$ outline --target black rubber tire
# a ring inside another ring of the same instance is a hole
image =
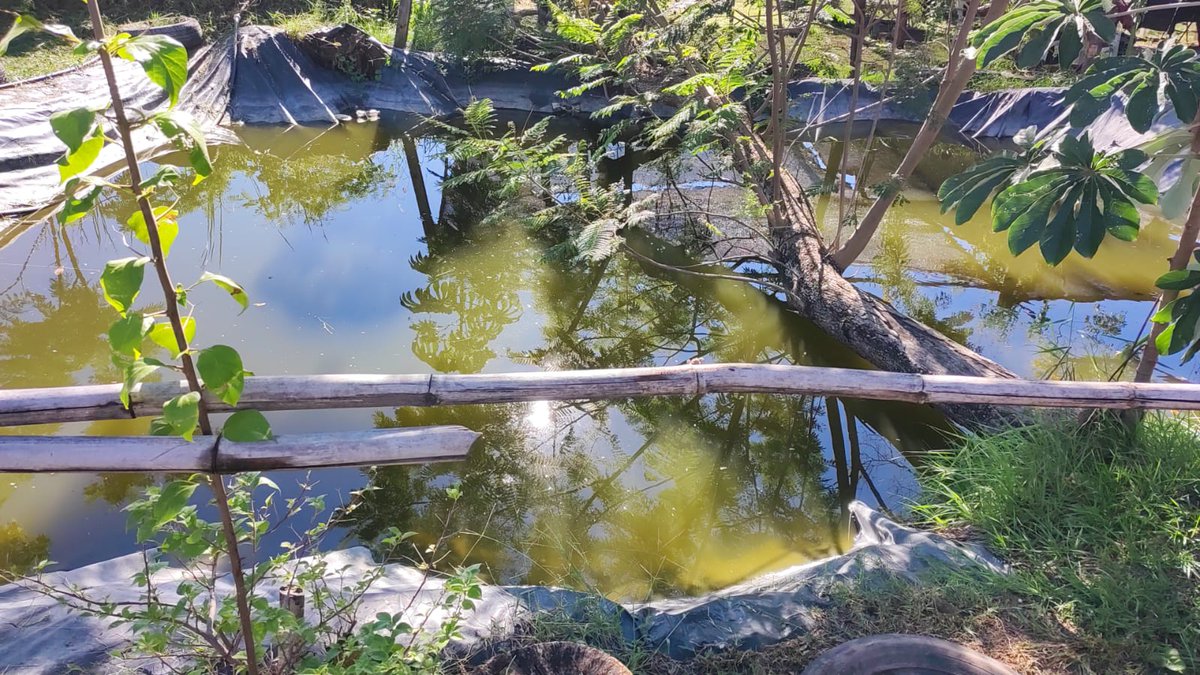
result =
[[[825,651],[803,671],[803,675],[1017,675],[1016,671],[996,660],[955,643],[927,636],[896,634],[883,634],[856,639]]]
[[[621,662],[602,651],[583,644],[562,641],[536,644],[494,656],[475,671],[475,675],[594,675],[630,675],[630,671]]]
[[[183,17],[179,22],[162,26],[146,27],[129,27],[120,29],[133,35],[163,35],[174,39],[182,44],[189,52],[203,45],[204,41],[202,29],[199,23],[195,18]]]

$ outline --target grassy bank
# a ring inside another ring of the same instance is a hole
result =
[[[1133,673],[1196,672],[1200,667],[1200,565],[1200,440],[1186,419],[1150,416],[1133,432],[1113,422],[1092,423],[1081,429],[1070,420],[1049,420],[1029,428],[962,440],[953,449],[929,456],[920,470],[923,492],[913,511],[918,524],[950,536],[982,541],[1012,565],[1011,573],[1003,577],[982,573],[944,573],[917,585],[895,580],[865,590],[846,586],[835,588],[814,632],[761,651],[712,653],[686,663],[670,661],[625,644],[599,620],[581,626],[559,618],[538,619],[528,633],[538,640],[561,638],[589,641],[637,667],[636,673],[796,673],[823,650],[859,636],[892,632],[929,634],[969,645],[1026,673]]]
[[[341,23],[353,24],[390,45],[395,29],[392,1],[388,0],[260,0],[253,3],[243,16],[244,22],[276,25],[293,34],[302,34],[319,27]],[[234,14],[242,3],[238,0],[166,0],[150,3],[127,0],[109,0],[101,4],[107,23],[114,27],[128,24],[159,25],[173,22],[180,16],[190,16],[198,19],[208,37],[231,28]],[[84,59],[74,54],[71,48],[43,36],[25,35],[16,41],[6,56],[0,56],[0,69],[11,82],[77,65]],[[61,22],[72,27],[78,35],[90,34],[90,28],[84,3],[61,0],[18,0],[16,11],[29,12],[45,21]],[[6,32],[11,20],[9,16],[0,14],[0,34]],[[419,24],[411,29],[422,34],[429,32],[427,27]]]
[[[991,582],[996,593],[1011,594],[1046,621],[1061,625],[1081,666],[1104,672],[1186,668],[1190,673],[1200,667],[1200,441],[1191,425],[1184,419],[1150,416],[1133,432],[1113,422],[1094,423],[1081,430],[1068,423],[1049,423],[985,438],[968,439],[959,450],[933,457],[924,472],[925,493],[917,514],[933,529],[973,533],[1014,565],[1013,575]]]

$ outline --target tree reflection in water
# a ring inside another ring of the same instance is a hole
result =
[[[924,446],[936,436],[940,418],[926,410],[825,401],[819,398],[758,395],[710,395],[686,398],[647,398],[605,403],[554,402],[402,409],[375,417],[379,428],[459,423],[482,433],[483,439],[465,462],[417,467],[382,467],[369,471],[369,485],[344,521],[355,538],[370,542],[391,526],[418,533],[405,557],[416,561],[444,528],[455,533],[444,566],[481,561],[493,580],[594,588],[625,599],[708,591],[770,569],[834,553],[847,545],[847,507],[866,473],[859,440],[859,419],[890,440]],[[404,294],[401,302],[414,316],[413,352],[437,372],[478,372],[499,356],[543,371],[676,364],[689,360],[853,364],[857,360],[768,297],[737,282],[674,275],[622,254],[600,263],[567,263],[546,255],[555,242],[540,240],[517,224],[481,231],[466,214],[487,213],[471,196],[442,195],[456,207],[425,232],[429,253],[413,257],[409,263],[428,277],[428,284]],[[540,318],[541,346],[498,354],[503,332],[520,318],[525,297]],[[637,244],[660,261],[685,258],[687,251],[646,238]],[[443,488],[456,483],[463,487],[450,524],[442,522],[450,507]],[[829,462],[822,451],[824,436],[833,437],[837,460]]]
[[[846,545],[846,503],[864,489],[872,458],[868,445],[894,458],[893,448],[925,448],[940,422],[929,409],[799,397],[713,395],[592,403],[549,402],[398,410],[375,418],[377,427],[459,423],[482,432],[484,439],[465,463],[374,469],[345,523],[353,537],[369,542],[390,526],[422,533],[413,543],[412,558],[440,533],[448,506],[443,488],[461,482],[463,497],[454,511],[452,555],[442,562],[482,561],[494,580],[593,587],[623,598],[702,592],[771,568],[833,552]],[[381,253],[344,271],[342,292],[370,295],[409,319],[411,353],[434,372],[472,373],[523,368],[551,370],[678,364],[690,359],[859,366],[858,360],[767,295],[738,282],[676,274],[622,254],[600,263],[574,263],[550,254],[558,242],[513,223],[487,229],[473,224],[493,207],[485,189],[429,196],[415,140],[362,124],[346,128],[248,133],[248,147],[223,148],[212,177],[180,196],[179,211],[207,215],[209,254],[223,241],[262,242],[222,228],[221,215],[230,212],[273,224],[284,237],[295,224],[322,230],[310,241],[276,252],[294,264],[306,253],[320,261],[348,216],[339,212],[407,188],[414,192],[425,252],[401,247],[394,261]],[[0,386],[40,386],[114,380],[103,340],[78,340],[72,335],[105,333],[109,316],[99,293],[79,269],[70,242],[84,230],[46,225],[45,244],[54,243],[60,275],[36,290],[13,289],[0,296]],[[92,503],[121,504],[149,478],[103,475],[82,490]],[[367,270],[403,266],[405,285],[417,274],[425,278],[397,296],[380,296]],[[395,224],[383,217],[356,233],[367,244],[412,246],[411,234],[396,235]],[[639,253],[669,263],[691,260],[687,248],[631,236]],[[16,560],[42,540],[14,535],[0,541],[0,553]],[[102,205],[101,217],[122,222],[133,206],[115,200]],[[279,296],[274,307],[314,302],[312,297]],[[411,184],[399,187],[396,168],[408,165]],[[362,314],[377,310],[365,301],[347,310]],[[119,241],[92,251],[101,261]]]

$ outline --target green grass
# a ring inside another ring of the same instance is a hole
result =
[[[299,36],[321,27],[344,23],[351,24],[363,30],[385,44],[390,45],[394,37],[395,29],[394,19],[384,16],[382,12],[374,9],[358,8],[347,0],[314,0],[308,4],[272,12],[266,15],[267,23],[281,28],[290,35]]]
[[[364,30],[385,44],[391,44],[395,30],[394,19],[381,9],[346,0],[264,0],[253,4],[245,21],[277,25],[293,35],[301,35],[319,27],[348,22]],[[239,3],[233,0],[168,0],[152,3],[121,0],[103,3],[108,28],[129,24],[159,25],[176,21],[182,15],[197,17],[208,37],[230,28],[234,11]],[[70,47],[52,40],[24,35],[15,42],[9,54],[0,57],[0,71],[11,81],[34,77],[77,65],[85,59],[73,54]],[[55,13],[43,11],[31,5],[29,0],[20,0],[17,11],[30,11],[43,20],[67,23],[79,35],[90,34],[83,3],[67,5],[63,12]],[[427,25],[413,25],[414,40],[429,41]],[[0,33],[6,32],[9,22],[0,14]],[[423,7],[424,24],[428,24],[428,7]]]
[[[1200,668],[1200,441],[1184,419],[1153,415],[1132,431],[1106,417],[1081,429],[1066,421],[1049,422],[985,437],[968,438],[954,451],[931,456],[923,468],[924,502],[915,508],[928,527],[972,531],[1013,566],[1013,574],[993,581],[995,591],[1013,594],[1071,631],[1090,667],[1097,672],[1152,670],[1163,667]]]
[[[10,82],[37,76],[72,67],[86,60],[74,54],[72,46],[50,42],[40,45],[31,45],[19,51],[15,49],[10,54],[0,57],[0,69]]]

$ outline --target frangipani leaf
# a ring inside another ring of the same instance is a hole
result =
[[[993,229],[998,232],[1008,231],[1010,251],[1017,256],[1037,242],[1045,260],[1053,266],[1061,262],[1073,249],[1086,258],[1096,253],[1106,234],[1128,241],[1137,237],[1140,219],[1136,203],[1151,204],[1157,202],[1157,190],[1150,178],[1132,169],[1146,162],[1145,152],[1125,151],[1109,154],[1096,151],[1086,134],[1078,138],[1065,137],[1054,154],[1059,166],[1034,172],[1023,180],[1007,187],[997,195],[992,204]]]
[[[1125,93],[1125,114],[1132,127],[1141,134],[1148,131],[1163,110],[1163,102],[1169,101],[1179,119],[1187,123],[1195,117],[1197,109],[1197,89],[1200,85],[1200,59],[1196,51],[1169,43],[1145,57],[1123,56],[1100,59],[1090,67],[1085,75],[1067,93],[1064,102],[1072,105],[1070,120],[1072,126],[1081,127],[1089,124],[1111,105],[1111,98],[1118,93]]]
[[[1020,67],[1032,67],[1042,62],[1057,38],[1061,65],[1066,68],[1076,61],[1085,41],[1093,37],[1104,42],[1111,42],[1115,36],[1115,26],[1105,13],[1104,0],[1061,1],[1057,0],[1035,0],[1019,6],[983,27],[972,36],[971,45],[976,49],[978,66],[984,67],[1021,46],[1016,61]]]

